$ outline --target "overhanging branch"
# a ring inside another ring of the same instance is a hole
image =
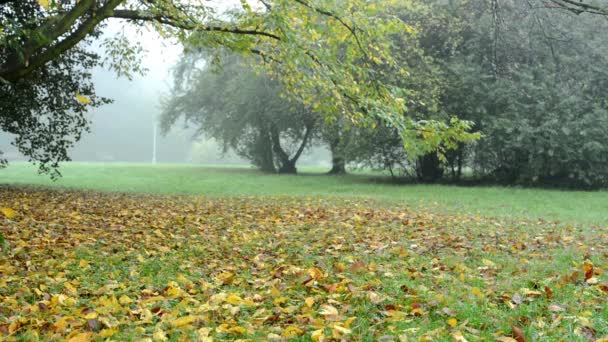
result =
[[[584,13],[588,13],[600,15],[604,15],[608,16],[608,7],[603,7],[583,2],[579,0],[548,0],[553,4],[558,7],[572,12],[578,14]]]
[[[177,18],[146,12],[130,10],[118,9],[113,11],[111,18],[115,18],[126,19],[136,21],[145,21],[162,23],[176,28],[193,31],[216,32],[230,33],[232,34],[261,36],[268,37],[277,40],[281,40],[281,38],[275,34],[269,32],[252,29],[243,29],[236,27],[227,27],[216,25],[204,25],[197,23],[184,21]]]

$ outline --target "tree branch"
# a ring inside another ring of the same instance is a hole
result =
[[[228,27],[209,25],[201,25],[197,23],[187,22],[183,22],[176,18],[148,12],[143,12],[139,11],[118,9],[113,11],[111,18],[117,18],[138,21],[152,21],[168,25],[177,28],[194,31],[217,32],[229,33],[243,35],[251,35],[268,37],[277,40],[281,40],[281,38],[273,33],[251,29],[243,29],[236,27]]]
[[[314,127],[314,121],[311,123],[307,124],[305,129],[306,129],[303,139],[299,147],[299,148],[293,157],[292,156],[291,162],[294,163],[299,159],[305,148],[307,144]]]
[[[322,15],[332,18],[336,19],[339,23],[349,30],[351,34],[354,38],[359,48],[367,57],[367,51],[363,47],[359,38],[356,31],[355,27],[347,24],[341,17],[329,11],[313,6],[305,0],[293,0],[296,2]]]
[[[41,53],[34,56],[29,60],[24,61],[16,60],[11,61],[0,68],[0,76],[8,81],[13,82],[29,74],[37,68],[56,58],[66,51],[72,48],[85,38],[97,25],[111,14],[114,8],[120,4],[124,0],[109,0],[106,4],[87,19],[72,33],[64,39],[53,46],[48,47]]]
[[[550,0],[550,2],[554,4],[560,8],[579,14],[584,13],[588,13],[600,15],[604,15],[608,16],[608,7],[602,7],[595,5],[583,2],[579,0],[575,1],[576,0]]]

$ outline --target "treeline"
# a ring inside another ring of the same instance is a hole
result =
[[[340,117],[329,117],[317,112],[314,103],[304,103],[283,97],[284,85],[263,73],[256,66],[263,59],[222,58],[220,63],[200,63],[207,56],[203,51],[190,52],[176,68],[176,87],[164,104],[163,127],[167,130],[181,118],[198,128],[200,132],[219,141],[225,150],[233,150],[259,168],[267,172],[296,173],[296,161],[308,147],[325,144],[332,153],[332,173],[344,173],[348,164],[386,170],[396,177],[406,175],[427,182],[446,180],[460,181],[465,178],[505,184],[552,185],[567,187],[596,188],[608,185],[608,60],[608,24],[603,17],[580,19],[570,13],[536,7],[534,2],[522,0],[488,1],[484,0],[448,1],[435,0],[414,3],[395,14],[411,26],[411,31],[392,36],[392,49],[403,70],[393,73],[401,76],[404,69],[410,76],[385,80],[408,90],[406,115],[419,120],[431,119],[448,122],[452,116],[471,121],[483,137],[475,144],[451,146],[414,158],[407,155],[402,134],[389,123],[378,120],[358,122]],[[382,77],[392,74],[383,69]]]

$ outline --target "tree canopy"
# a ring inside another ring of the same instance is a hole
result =
[[[470,124],[454,120],[449,124],[432,120],[418,120],[406,115],[408,94],[406,90],[382,76],[383,72],[398,73],[398,77],[406,78],[410,76],[408,69],[396,65],[392,50],[392,36],[399,34],[416,34],[415,29],[392,14],[394,8],[411,4],[394,1],[375,1],[285,0],[261,1],[255,6],[245,1],[230,11],[220,11],[206,1],[180,1],[160,0],[154,1],[96,0],[65,1],[25,0],[29,6],[39,5],[38,15],[22,20],[14,20],[15,7],[21,6],[21,1],[3,0],[1,14],[2,28],[0,43],[4,55],[0,61],[0,78],[8,87],[12,87],[52,61],[56,61],[88,38],[98,35],[110,19],[122,19],[136,25],[150,25],[164,36],[179,39],[187,49],[205,48],[217,51],[224,50],[261,57],[265,62],[264,69],[272,77],[279,79],[286,87],[287,93],[302,103],[330,117],[346,116],[353,122],[360,125],[372,124],[375,118],[382,118],[398,129],[412,154],[435,149],[443,142],[470,140],[476,137],[465,134]],[[122,52],[113,56],[119,71],[136,67],[136,63],[125,63]]]

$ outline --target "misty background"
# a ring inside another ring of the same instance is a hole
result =
[[[106,36],[114,35],[119,31],[133,41],[139,41],[144,50],[142,56],[142,66],[148,71],[143,75],[134,74],[131,81],[125,77],[119,77],[113,72],[105,68],[96,68],[93,73],[93,79],[98,95],[112,99],[113,103],[97,108],[92,108],[88,114],[91,122],[90,127],[91,132],[83,134],[82,138],[69,153],[73,161],[84,162],[122,162],[151,163],[153,154],[154,127],[158,122],[161,110],[161,99],[169,93],[173,80],[171,70],[178,60],[182,50],[180,45],[163,39],[154,32],[146,30],[137,32],[131,27],[116,22],[110,24]],[[231,152],[223,153],[221,147],[214,140],[201,137],[193,140],[194,129],[179,124],[174,126],[168,134],[161,135],[159,126],[156,134],[157,142],[157,163],[186,163],[214,165],[220,164],[233,165],[250,165],[250,163]],[[331,158],[326,148],[316,147],[306,152],[299,161],[298,165],[316,165],[329,166]],[[12,135],[0,131],[0,144],[8,161],[28,160],[11,145]],[[95,47],[102,57],[106,56],[103,48]]]

